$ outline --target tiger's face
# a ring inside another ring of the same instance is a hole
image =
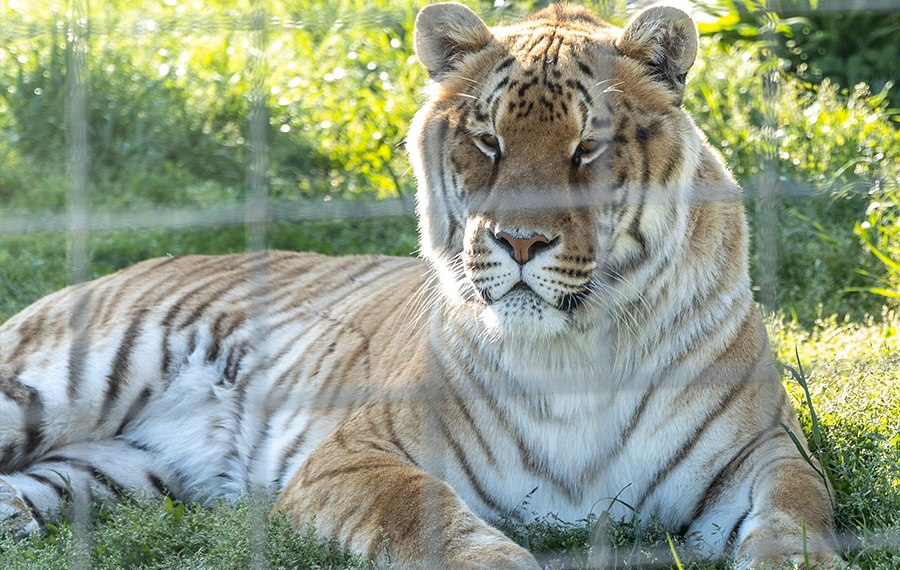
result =
[[[413,122],[408,145],[419,183],[418,208],[423,253],[439,272],[449,298],[476,311],[483,326],[495,337],[554,336],[593,325],[604,308],[621,301],[608,296],[666,245],[666,238],[683,226],[687,207],[685,194],[701,143],[692,123],[680,106],[684,77],[696,54],[696,27],[686,14],[671,8],[647,10],[624,30],[599,21],[581,7],[556,4],[513,26],[489,29],[471,10],[451,2],[425,8],[416,24],[416,52],[435,82],[429,88],[431,98]]]

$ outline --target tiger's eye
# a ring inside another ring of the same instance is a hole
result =
[[[481,137],[481,141],[485,144],[491,147],[499,147],[499,142],[497,137],[493,135],[486,135]]]
[[[597,149],[599,144],[598,141],[592,140],[585,140],[580,143],[579,148],[583,153],[588,153],[593,151]]]

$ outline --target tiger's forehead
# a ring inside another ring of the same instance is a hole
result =
[[[615,56],[619,54],[615,46],[617,28],[600,28],[590,33],[580,30],[573,30],[548,24],[523,30],[517,27],[493,29],[495,37],[517,61],[526,66],[547,61],[555,61],[564,62],[568,59],[583,57],[589,57],[593,54]]]
[[[622,30],[597,19],[581,7],[553,5],[545,11],[554,18],[529,19],[509,27],[496,27],[491,30],[501,49],[496,52],[487,78],[492,95],[496,95],[496,88],[503,88],[506,93],[520,98],[539,92],[551,97],[568,96],[568,91],[576,90],[583,99],[591,99],[589,95],[597,84],[611,79],[615,68],[614,62],[620,55],[615,43]]]
[[[600,27],[593,18],[589,23],[575,29],[563,26],[558,22],[527,22],[506,28],[496,28],[492,30],[502,49],[495,52],[490,70],[482,83],[479,100],[470,102],[475,108],[475,123],[520,123],[535,121],[539,123],[558,122],[572,122],[572,130],[581,131],[601,116],[608,117],[613,110],[603,89],[613,84],[614,62],[619,56],[614,44],[618,29],[611,26]]]
[[[578,6],[554,4],[528,19],[510,26],[492,28],[493,36],[524,66],[545,61],[561,61],[581,55],[585,57],[590,53],[603,53],[613,56],[619,54],[615,44],[622,30],[597,18],[584,8]]]

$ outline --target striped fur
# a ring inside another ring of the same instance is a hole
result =
[[[736,184],[681,106],[685,75],[696,54],[696,29],[685,13],[651,7],[621,31],[579,8],[556,4],[515,25],[489,29],[469,10],[452,2],[423,8],[416,23],[416,52],[434,80],[407,142],[419,183],[418,204],[423,260],[365,256],[338,258],[284,252],[156,259],[44,298],[2,325],[0,335],[0,517],[14,518],[26,532],[56,515],[60,499],[76,491],[110,502],[127,489],[197,500],[266,488],[282,493],[276,508],[374,559],[439,568],[535,568],[535,559],[488,524],[502,516],[531,517],[517,508],[529,493],[531,510],[573,520],[607,507],[613,516],[651,518],[689,537],[702,557],[735,556],[740,567],[802,557],[802,525],[811,559],[831,565],[836,557],[827,489],[778,423],[800,430],[774,365],[748,281],[747,226]]]

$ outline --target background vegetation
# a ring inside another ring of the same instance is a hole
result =
[[[418,4],[409,0],[273,1],[247,5],[224,1],[189,4],[176,0],[93,3],[87,70],[90,205],[99,209],[240,205],[246,200],[247,124],[251,95],[261,95],[266,106],[268,198],[300,209],[306,200],[402,197],[411,211],[414,184],[401,143],[426,76],[414,58],[410,33]],[[775,245],[762,249],[778,270],[771,284],[778,294],[764,299],[771,309],[793,314],[806,325],[833,313],[861,321],[867,313],[879,315],[883,298],[858,292],[872,287],[896,296],[898,243],[896,198],[899,163],[895,79],[900,13],[814,10],[799,0],[780,3],[778,12],[764,11],[759,3],[725,2],[708,6],[701,23],[703,53],[691,74],[686,105],[745,187],[756,236],[771,236]],[[65,4],[3,0],[0,13],[0,221],[22,218],[22,212],[64,212],[71,177],[67,177],[67,65],[71,58]],[[37,287],[36,293],[52,291],[65,283],[62,266],[47,268],[47,256],[35,256],[24,283],[0,266],[0,281],[15,289]],[[470,2],[490,23],[512,21],[545,2],[527,1]],[[611,0],[593,3],[594,10],[623,22],[628,14]],[[148,254],[185,252],[163,234]],[[5,295],[0,320],[26,304]],[[94,252],[94,275],[116,268]],[[254,86],[254,62],[265,61],[263,83]],[[380,243],[396,254],[395,244],[361,237],[358,248]],[[408,219],[389,222],[407,235],[415,225]],[[204,228],[190,243],[206,242],[210,231]],[[36,286],[33,275],[40,272],[53,278]],[[278,241],[278,247],[306,246],[301,242]],[[46,249],[44,234],[33,245]],[[226,251],[211,244],[201,251]],[[759,216],[771,227],[761,232]]]
[[[838,1],[787,0],[769,2],[723,1],[701,3],[701,56],[690,75],[685,105],[744,186],[754,231],[753,270],[767,309],[779,359],[790,363],[798,345],[825,438],[812,446],[834,473],[837,518],[849,549],[863,569],[900,567],[897,514],[900,510],[900,427],[897,303],[900,298],[900,89],[894,88],[900,53],[900,11],[849,11]],[[255,2],[160,0],[91,2],[87,62],[88,187],[90,207],[112,219],[124,214],[147,213],[137,228],[96,230],[89,235],[89,274],[97,277],[151,256],[185,253],[225,253],[248,248],[248,230],[241,224],[169,227],[168,211],[183,207],[207,213],[248,203],[249,115],[255,100],[265,107],[266,192],[275,212],[304,212],[311,205],[395,198],[409,214],[415,187],[401,143],[427,77],[412,56],[412,24],[420,2],[409,0],[276,0]],[[67,250],[73,237],[63,230],[73,173],[67,169],[70,133],[68,97],[72,47],[67,38],[69,4],[0,0],[0,322],[68,281]],[[99,512],[91,555],[95,567],[248,567],[245,506],[186,507],[137,499],[119,510]],[[265,229],[268,247],[338,253],[376,252],[407,255],[416,250],[415,220],[404,215],[347,220],[277,221]],[[608,522],[599,517],[575,523],[544,519],[527,527],[507,528],[511,536],[556,560],[583,561],[592,536],[605,532],[617,560],[632,565],[669,559],[663,533],[639,535],[627,521]],[[73,557],[71,528],[64,524],[33,544],[0,543],[3,568],[64,568]],[[268,565],[319,567],[359,563],[301,536],[288,536],[278,520],[269,523]],[[467,3],[490,23],[509,22],[547,3],[542,0],[472,0]],[[623,24],[630,14],[619,1],[586,2],[597,12]],[[812,434],[811,411],[797,384],[789,382],[808,436]]]

